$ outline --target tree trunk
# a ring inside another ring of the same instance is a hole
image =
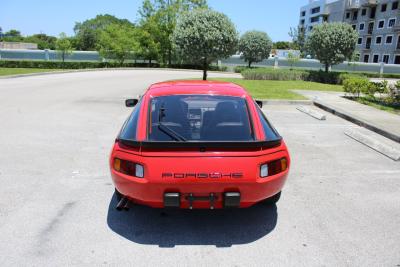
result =
[[[248,68],[251,68],[251,63],[253,62],[249,61],[248,64]]]
[[[325,64],[325,72],[328,73],[329,71],[329,66],[330,68],[329,64]]]
[[[208,70],[207,58],[205,58],[203,64],[203,79],[204,81],[207,80],[207,68]]]
[[[172,58],[172,52],[170,47],[168,50],[168,66],[170,67],[171,66]]]

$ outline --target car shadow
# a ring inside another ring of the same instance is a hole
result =
[[[143,206],[135,205],[128,211],[117,211],[115,208],[117,200],[114,194],[108,207],[107,223],[111,230],[129,240],[136,243],[150,245],[157,245],[160,247],[173,247],[176,245],[214,245],[218,247],[229,247],[236,244],[245,244],[253,242],[267,235],[275,228],[277,221],[277,209],[276,205],[271,205],[259,204],[247,209],[217,210],[169,210],[155,209]]]

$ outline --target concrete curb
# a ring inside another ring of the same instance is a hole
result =
[[[345,131],[344,134],[357,141],[363,144],[384,155],[390,158],[395,161],[399,161],[400,159],[400,151],[387,144],[385,144],[379,141],[372,137],[362,133],[362,132],[351,129]]]
[[[388,131],[380,127],[355,116],[350,114],[347,112],[343,110],[338,109],[327,104],[317,99],[313,100],[314,105],[322,109],[335,115],[351,122],[355,124],[365,128],[383,136],[394,141],[398,143],[400,143],[400,135]]]
[[[312,105],[313,103],[313,101],[309,100],[264,100],[258,100],[257,98],[257,101],[261,101],[263,103],[263,107],[265,105]]]
[[[96,69],[77,69],[65,70],[46,72],[30,73],[26,74],[8,75],[4,76],[0,76],[0,79],[6,79],[19,78],[37,76],[49,75],[60,74],[72,73],[83,72],[106,71],[123,70],[154,70],[175,71],[197,72],[201,72],[201,70],[185,69],[160,68],[100,68]],[[212,71],[208,71],[208,73],[225,74],[236,74],[239,76],[240,74],[232,72]]]
[[[319,112],[311,108],[304,106],[300,106],[296,108],[296,109],[312,117],[319,120],[326,120],[326,115]]]

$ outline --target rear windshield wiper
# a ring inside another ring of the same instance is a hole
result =
[[[186,141],[188,140],[173,130],[162,123],[162,117],[166,116],[165,115],[165,111],[166,109],[162,107],[160,107],[158,119],[158,129],[164,133],[169,136],[176,141]]]

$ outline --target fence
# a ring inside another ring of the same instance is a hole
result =
[[[52,60],[50,61],[60,60],[60,58],[56,51],[52,50],[18,50],[0,49],[0,59],[5,60]],[[333,66],[331,70],[346,71],[372,72],[379,73],[400,73],[400,65],[376,63],[366,63],[356,62],[349,64],[345,62],[341,64]],[[101,61],[104,59],[95,51],[75,51],[66,57],[66,61],[83,61],[88,62]],[[270,58],[263,61],[252,65],[255,66],[265,67],[269,66],[271,67],[276,66],[286,68],[290,67],[290,64],[286,58]],[[324,67],[318,60],[306,59],[302,59],[294,65],[295,68],[314,69],[324,69]],[[232,69],[236,66],[247,65],[240,57],[235,55],[227,59],[221,60],[218,62],[222,65]],[[139,62],[143,60],[138,60]]]

